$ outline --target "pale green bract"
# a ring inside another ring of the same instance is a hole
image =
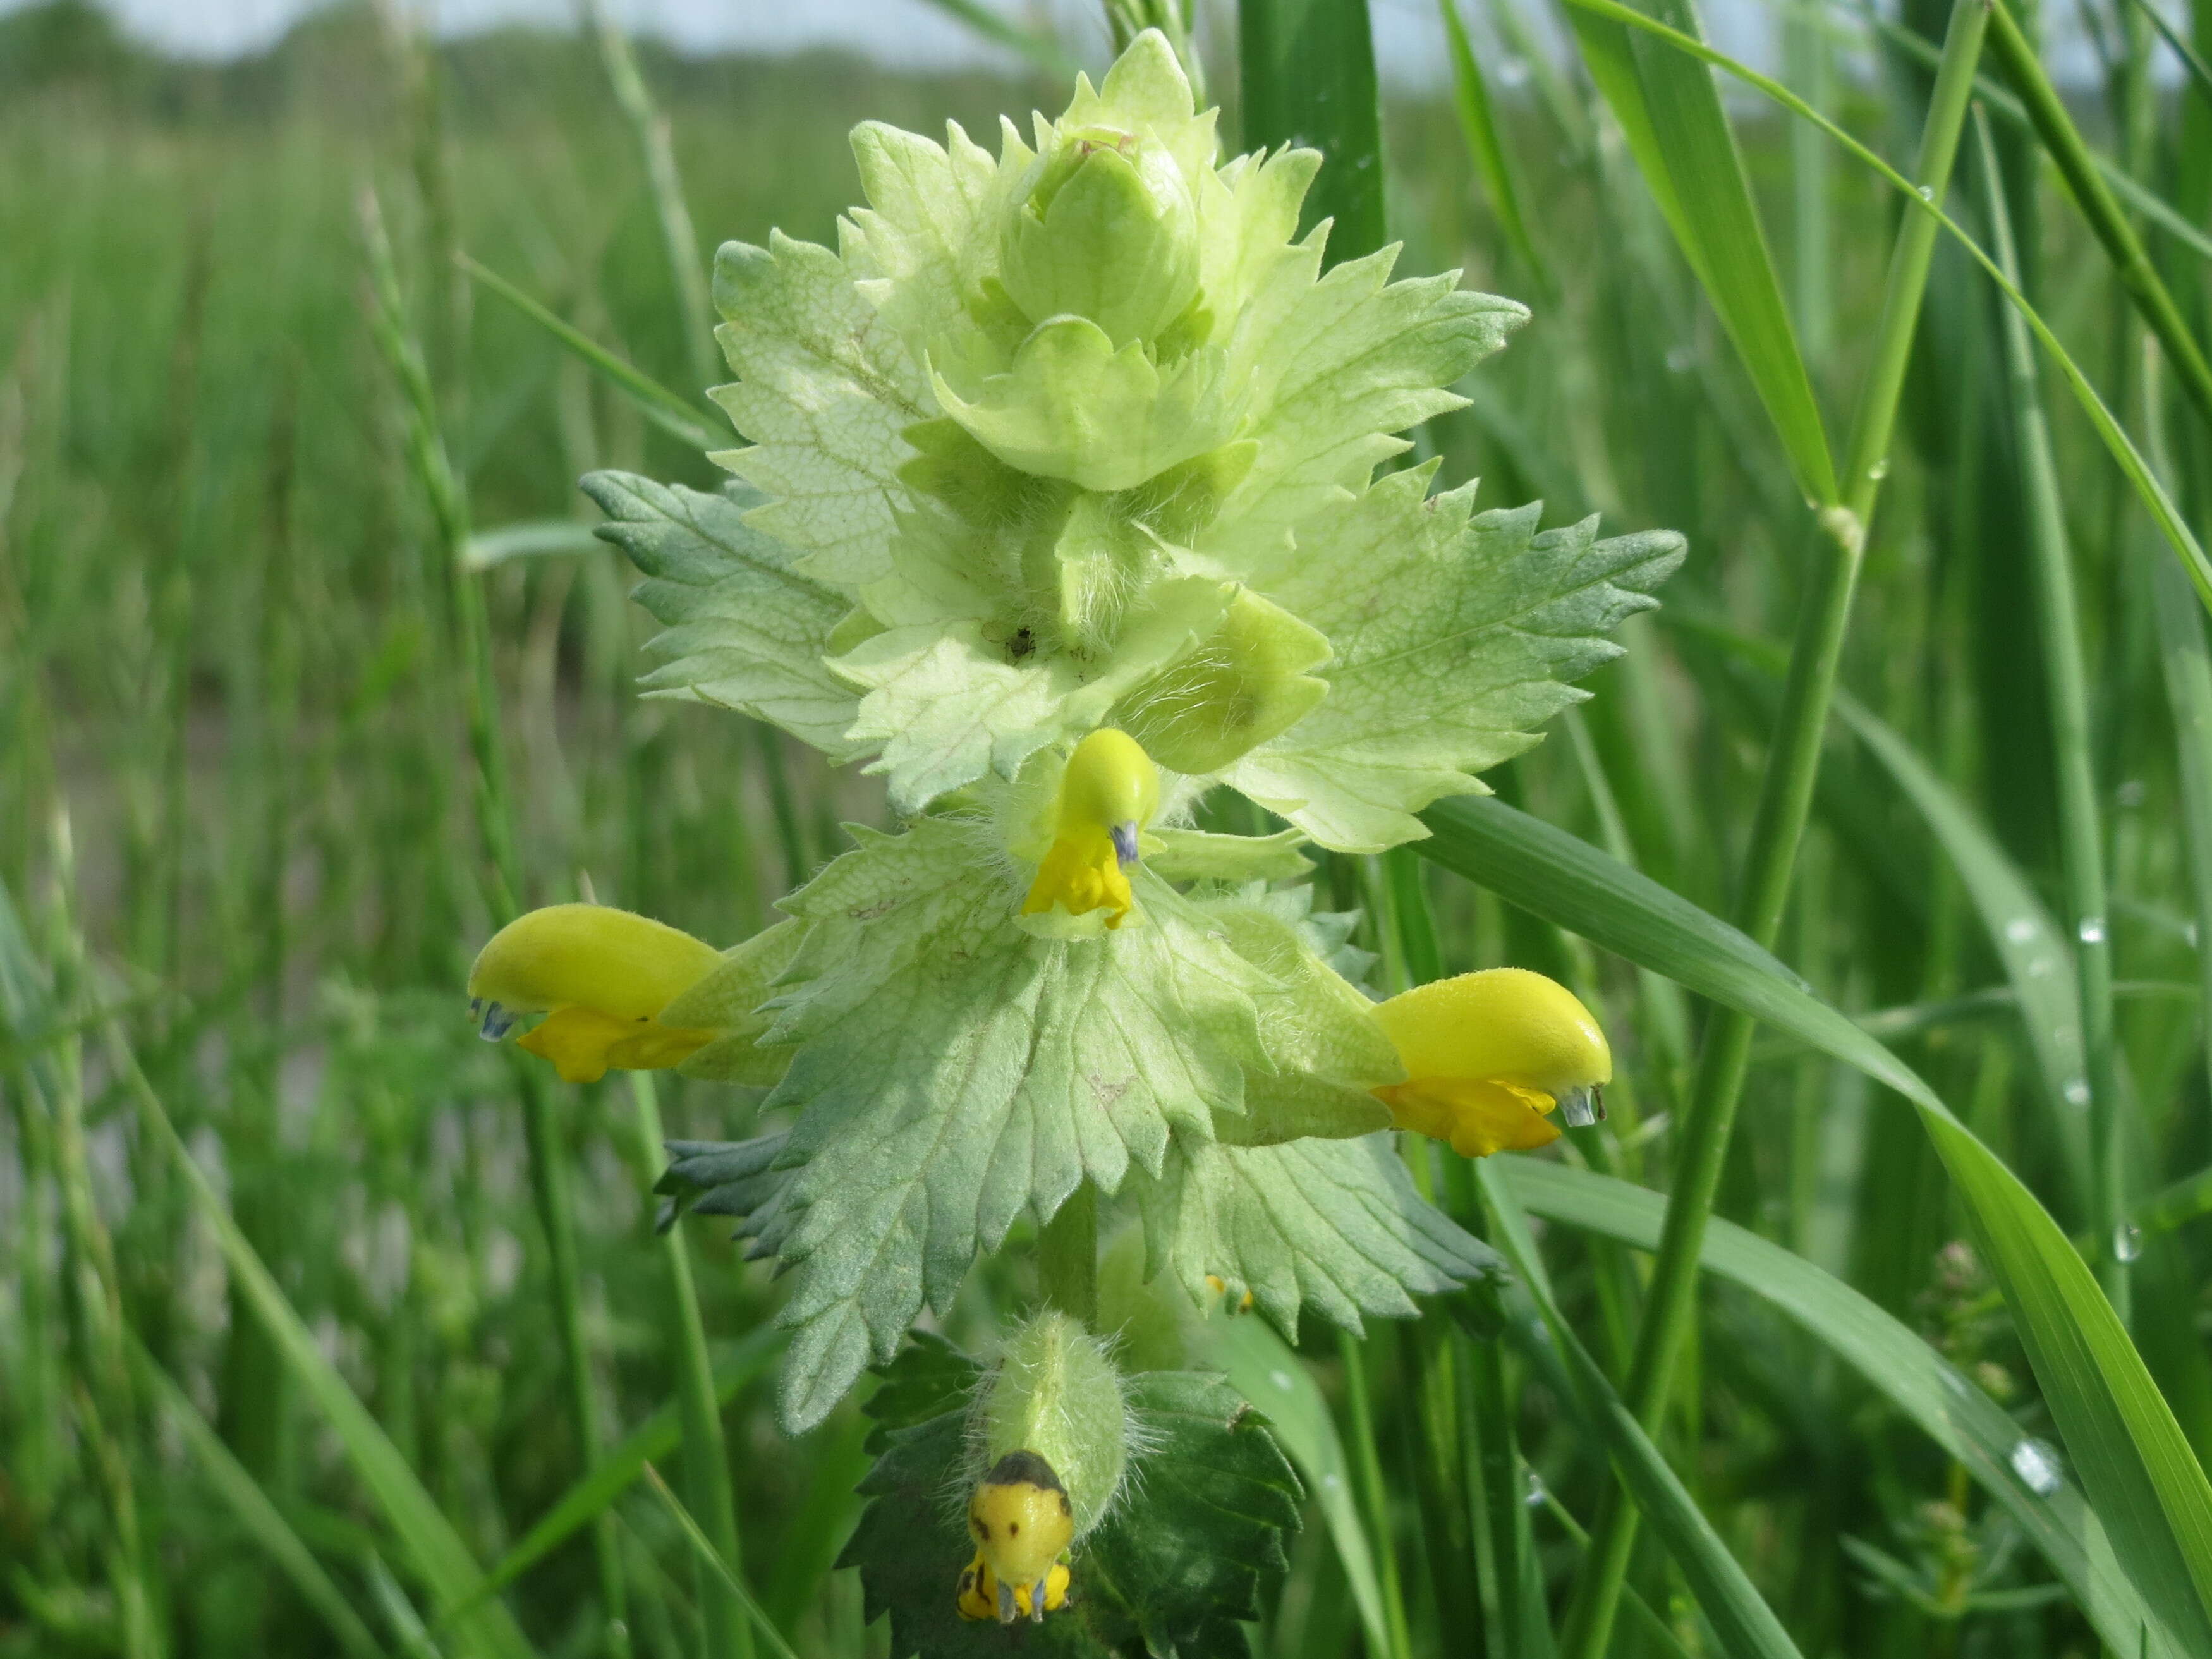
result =
[[[758,580],[654,589],[672,662],[653,688],[732,704],[888,775],[894,806],[909,815],[990,774],[1011,779],[1030,755],[1108,723],[1127,728],[1165,769],[1241,788],[1332,848],[1370,851],[1425,834],[1413,814],[1524,746],[1611,647],[1601,639],[1680,558],[1678,537],[1597,542],[1590,526],[1535,536],[1534,511],[1471,517],[1468,492],[1427,499],[1431,470],[1374,478],[1413,426],[1463,404],[1449,388],[1528,317],[1516,302],[1459,289],[1452,275],[1390,283],[1395,249],[1322,270],[1326,225],[1297,240],[1297,213],[1319,160],[1304,150],[1216,162],[1215,112],[1200,112],[1167,42],[1149,33],[1027,142],[1007,123],[995,158],[952,126],[945,144],[870,123],[853,140],[868,204],[843,221],[836,252],[773,234],[766,249],[730,243],[716,261],[720,337],[738,380],[714,393],[751,447],[715,457],[758,492],[710,514],[708,499],[629,486],[620,511],[633,549],[709,536],[749,569],[765,561],[720,520],[739,514],[788,588]],[[656,539],[641,517],[659,512],[684,526]],[[801,634],[819,660],[793,660]]]
[[[1363,996],[1324,960],[1341,942],[1343,919],[1309,916],[1310,888],[1271,893],[1257,884],[1178,893],[1147,868],[1138,872],[1144,921],[1093,941],[1040,939],[1014,925],[1015,883],[991,821],[978,815],[927,817],[896,836],[853,826],[856,846],[782,904],[793,919],[738,948],[666,1013],[732,1032],[685,1069],[775,1085],[763,1110],[793,1114],[793,1128],[763,1155],[715,1165],[704,1210],[745,1215],[748,1232],[794,1277],[781,1320],[795,1328],[779,1403],[795,1431],[821,1419],[869,1363],[889,1357],[925,1304],[945,1310],[979,1250],[995,1249],[1024,1214],[1048,1218],[1085,1180],[1109,1196],[1134,1186],[1161,1255],[1196,1290],[1208,1273],[1254,1286],[1270,1315],[1294,1330],[1303,1299],[1343,1322],[1408,1310],[1408,1293],[1443,1289],[1489,1266],[1487,1254],[1376,1163],[1369,1135],[1389,1120],[1370,1088],[1403,1075]],[[1261,1219],[1304,1258],[1286,1280],[1266,1268]],[[1214,837],[1177,836],[1186,860],[1225,859]],[[750,1045],[767,1059],[747,1073],[734,1059]]]

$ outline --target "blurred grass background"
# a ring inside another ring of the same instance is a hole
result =
[[[362,7],[297,26],[266,55],[218,67],[143,56],[73,0],[0,15],[0,1656],[477,1651],[430,1601],[329,1423],[263,1334],[168,1151],[137,1115],[130,1054],[323,1351],[482,1565],[498,1561],[581,1476],[514,1081],[477,1042],[459,987],[493,919],[481,895],[457,619],[437,528],[407,451],[408,409],[367,323],[360,191],[373,188],[478,531],[589,521],[580,474],[618,465],[711,488],[715,470],[474,285],[451,258],[465,251],[666,386],[696,388],[636,139],[588,34],[507,31],[427,44]],[[1466,387],[1469,408],[1431,425],[1445,479],[1483,478],[1485,504],[1690,534],[1664,619],[1632,629],[1593,702],[1492,781],[1708,908],[1726,912],[1780,683],[1756,642],[1786,638],[1806,571],[1811,529],[1780,446],[1581,74],[1533,44],[1557,26],[1498,0],[1476,33],[1519,214],[1501,213],[1449,99],[1385,104],[1391,229],[1403,270],[1464,267],[1470,283],[1528,301],[1537,320]],[[2092,1655],[2096,1640],[2000,1508],[1863,1381],[1767,1306],[1726,1286],[1710,1291],[1682,1402],[1664,1428],[1676,1464],[1806,1655]],[[724,944],[842,844],[838,822],[884,820],[872,781],[832,774],[811,753],[711,709],[640,702],[629,690],[648,625],[611,549],[506,559],[484,582],[530,904],[589,893]],[[1986,835],[1985,860],[2063,915],[2048,670],[2037,642],[2016,405],[1988,287],[1948,246],[1939,251],[1844,679],[1873,717],[1905,736]],[[2052,411],[2078,583],[2136,1192],[2156,1194],[2211,1162],[2190,842],[2154,570],[2167,556],[2070,407]],[[1832,1000],[1869,1017],[2079,1234],[2081,1207],[1995,915],[1874,748],[1833,733],[1782,953]],[[1719,1212],[1844,1277],[1964,1370],[2034,1440],[2053,1432],[1941,1170],[1902,1102],[1783,1044],[1760,1048]],[[1062,94],[1043,73],[908,76],[836,56],[684,60],[641,46],[702,258],[723,237],[827,239],[857,190],[844,132],[862,118],[933,131],[948,117],[978,136]],[[1419,1336],[1307,1356],[1332,1397],[1364,1366],[1381,1520],[1413,1650],[1548,1653],[1605,1473],[1557,1397],[1510,1359],[1488,1449],[1528,1501],[1502,1559],[1534,1614],[1501,1627],[1493,1568],[1469,1625],[1467,1570],[1419,1500],[1427,1447],[1401,1401],[1423,1378]],[[799,1651],[878,1654],[884,1631],[833,1566],[859,1504],[864,1422],[852,1406],[800,1443],[774,1431],[759,1383],[776,1294],[711,1228],[690,1229],[730,1452],[745,1574]],[[1503,960],[1589,988],[1623,1057],[1615,1113],[1568,1155],[1663,1188],[1697,1018],[1677,994],[1474,888],[1336,861],[1325,872],[1346,904],[1425,884],[1452,970]],[[562,1089],[553,1104],[572,1169],[585,1342],[611,1439],[678,1392],[625,1088]],[[1761,111],[1738,129],[1817,392],[1833,416],[1864,369],[1895,212],[1869,179]],[[2045,190],[2016,125],[1996,127],[2030,289],[2108,400],[2130,415],[2145,392],[2128,319],[2095,244]],[[2072,89],[2091,130],[2200,226],[2212,198],[2212,118],[2171,75],[2154,75],[2141,14],[2091,8],[2105,71]],[[1881,151],[1908,155],[1920,127],[1929,58],[1841,3],[1788,14],[1786,78]],[[2176,1194],[2115,1248],[2133,1256],[2138,1340],[2194,1446],[2212,1447],[2201,1238],[2187,1228],[2212,1199]],[[635,1494],[601,1506],[629,1599],[629,1639],[655,1656],[700,1652],[700,1590],[665,1510]],[[1324,1656],[1364,1641],[1329,1530],[1310,1524],[1255,1652]],[[610,1651],[586,1531],[534,1564],[508,1598],[522,1631],[547,1656]],[[1623,1363],[1640,1258],[1558,1228],[1546,1237],[1562,1301],[1608,1365]],[[1666,1558],[1647,1544],[1631,1580],[1654,1612],[1615,1651],[1718,1651]],[[670,1133],[735,1139],[752,1106],[727,1091],[662,1080]],[[988,1264],[948,1324],[977,1341],[1029,1292],[1024,1267]],[[1892,33],[1940,41],[1945,9],[1908,0]],[[2202,252],[2156,244],[2196,316]],[[1976,169],[1962,161],[1954,211],[1978,221]],[[2203,444],[2180,447],[2184,482],[2209,478]]]

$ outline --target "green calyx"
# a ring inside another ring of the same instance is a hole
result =
[[[979,1475],[1012,1455],[1026,1452],[1042,1458],[1065,1487],[1073,1506],[1073,1535],[1078,1543],[1105,1518],[1121,1492],[1133,1433],[1120,1376],[1107,1345],[1065,1313],[1047,1309],[1008,1338],[998,1366],[987,1377],[972,1426]]]
[[[1030,164],[1035,182],[1000,231],[1000,278],[1008,297],[1035,324],[1068,313],[1091,321],[1117,347],[1158,338],[1189,308],[1199,289],[1198,223],[1192,188],[1170,150],[1153,138],[1121,130],[1094,128],[1066,132]]]

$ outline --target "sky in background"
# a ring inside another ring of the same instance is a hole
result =
[[[1003,54],[926,0],[607,0],[611,9],[636,30],[693,52],[738,51],[775,55],[826,46],[854,50],[895,67],[935,68],[1007,62]],[[171,53],[218,58],[250,53],[270,44],[319,0],[98,0],[135,38]],[[1448,76],[1441,27],[1431,0],[1371,0],[1381,68],[1389,80],[1405,86],[1441,87]],[[444,33],[465,33],[516,21],[563,27],[576,16],[574,0],[412,0]],[[1106,33],[1096,0],[985,0],[993,9],[1033,26],[1048,25],[1085,61],[1102,63],[1108,58]],[[1768,58],[1767,12],[1753,0],[1716,0],[1709,22],[1717,44],[1756,63]],[[2,12],[26,0],[0,0]],[[1226,17],[1233,9],[1224,3],[1212,8]]]

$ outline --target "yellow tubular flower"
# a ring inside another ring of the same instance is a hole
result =
[[[1133,904],[1126,868],[1139,859],[1139,836],[1158,808],[1159,783],[1157,768],[1139,744],[1119,729],[1102,728],[1086,736],[1073,750],[1062,776],[1056,800],[1054,836],[1022,908],[1023,915],[1044,914],[1060,904],[1071,916],[1107,910],[1106,927],[1117,928]]]
[[[1389,1108],[1397,1126],[1449,1141],[1463,1157],[1485,1157],[1502,1149],[1530,1150],[1559,1138],[1552,1112],[1571,1127],[1587,1127],[1603,1116],[1601,1087],[1612,1079],[1612,1059],[1605,1036],[1589,1011],[1569,990],[1543,975],[1516,969],[1497,969],[1430,983],[1380,1004],[1375,1013],[1398,1049],[1409,1080],[1372,1091]]]
[[[611,1069],[655,1069],[675,1066],[714,1038],[714,1031],[665,1027],[657,1018],[663,1008],[718,964],[720,957],[710,945],[649,918],[610,907],[576,903],[548,907],[522,915],[495,935],[477,957],[467,981],[471,1006],[487,1041],[500,1041],[521,1015],[544,1012],[549,1018],[520,1040],[520,1046],[553,1062],[567,1082],[595,1082]]]
[[[1003,1624],[1024,1615],[1036,1621],[1065,1601],[1068,1571],[1059,1558],[1069,1548],[1074,1534],[1070,1496],[1049,1462],[1032,1451],[1014,1451],[1000,1459],[978,1484],[968,1506],[969,1529],[979,1553],[960,1580],[959,1607],[964,1616],[976,1617],[994,1612]],[[971,1603],[986,1610],[982,1614],[970,1613]]]

